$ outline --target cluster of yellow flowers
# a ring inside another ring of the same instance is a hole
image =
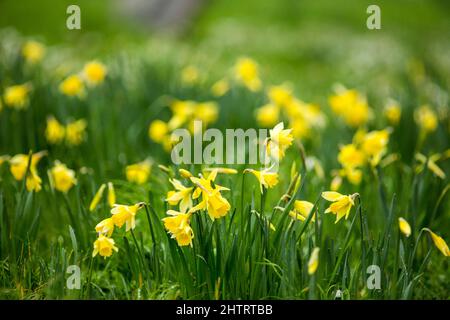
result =
[[[315,104],[307,103],[295,97],[292,90],[288,84],[284,84],[280,85],[267,87],[267,95],[269,102],[256,110],[256,118],[259,125],[263,127],[270,127],[280,121],[280,118],[284,118],[288,119],[290,128],[293,128],[293,135],[297,138],[305,138],[311,135],[313,129],[318,129],[324,126],[325,122],[325,118],[319,106]]]
[[[67,144],[74,146],[81,144],[84,140],[86,135],[86,130],[87,124],[86,120],[82,119],[77,120],[69,123],[65,126],[58,121],[54,116],[49,116],[47,119],[47,124],[45,134],[47,141],[51,144],[60,144],[65,140]]]
[[[347,89],[341,86],[337,86],[335,90],[335,94],[329,98],[329,103],[333,112],[339,116],[344,120],[347,125],[354,127],[359,127],[365,124],[369,121],[372,116],[372,112],[368,104],[365,96],[364,96],[356,90],[352,89]]]
[[[31,84],[27,83],[22,84],[10,86],[6,88],[3,97],[4,102],[6,106],[15,109],[19,110],[28,108],[29,102],[29,94],[32,89]]]
[[[91,87],[95,87],[103,82],[107,74],[107,69],[105,65],[97,61],[92,61],[85,64],[82,71],[78,74],[72,74],[67,77],[60,83],[59,87],[59,91],[65,95],[71,97],[77,97],[81,98],[85,97],[86,93],[85,87],[85,83]]]
[[[180,246],[192,245],[192,241],[194,234],[189,222],[192,214],[201,210],[205,210],[213,220],[225,216],[229,211],[231,206],[227,199],[222,196],[221,192],[230,190],[229,189],[219,185],[214,182],[218,173],[231,174],[237,173],[236,170],[224,168],[216,168],[212,169],[206,168],[199,177],[195,177],[188,171],[181,168],[179,172],[181,176],[189,181],[192,186],[188,187],[184,186],[181,181],[174,179],[170,179],[170,183],[176,189],[168,192],[166,200],[170,206],[178,206],[179,210],[168,210],[167,213],[170,217],[163,218],[164,226]],[[198,204],[194,206],[192,202],[196,199],[199,199]]]
[[[162,144],[166,151],[170,151],[173,145],[176,141],[176,137],[171,134],[173,130],[181,127],[185,127],[192,133],[194,133],[194,121],[197,120],[201,121],[204,128],[218,119],[218,106],[216,102],[211,101],[203,102],[199,102],[188,100],[176,100],[176,99],[171,102],[169,107],[172,112],[172,118],[167,122],[160,120],[154,120],[149,127],[148,132],[150,139],[158,143]]]
[[[147,160],[141,161],[141,162],[129,165],[125,168],[126,177],[129,182],[135,183],[139,185],[141,185],[147,182],[151,173],[152,163],[149,159],[145,159]]]
[[[383,130],[376,130],[368,132],[362,129],[358,130],[354,135],[352,143],[341,146],[337,158],[342,167],[342,168],[334,172],[334,177],[331,184],[331,190],[338,190],[342,182],[342,178],[346,178],[351,184],[359,185],[362,179],[362,167],[367,163],[374,167],[377,166],[382,158],[386,153],[389,140],[389,135],[392,129],[388,128]]]

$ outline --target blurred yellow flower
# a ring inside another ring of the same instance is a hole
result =
[[[278,173],[274,172],[271,172],[269,168],[266,168],[260,171],[259,171],[252,169],[246,169],[245,168],[244,173],[249,172],[253,174],[258,180],[260,184],[260,188],[262,194],[263,192],[263,187],[267,189],[269,188],[273,188],[274,186],[278,184]]]
[[[216,121],[218,117],[218,106],[216,102],[208,101],[210,102],[205,102],[197,103],[195,106],[194,112],[194,116],[196,120],[201,120],[205,126]]]
[[[182,177],[188,179],[193,176],[192,173],[187,170],[183,169],[179,169],[179,172]]]
[[[333,178],[330,184],[330,190],[333,191],[338,191],[342,184],[342,177],[338,174],[336,174]]]
[[[224,95],[229,91],[230,87],[228,80],[224,79],[221,79],[214,83],[211,88],[211,93],[216,97],[220,97]]]
[[[447,257],[450,256],[450,251],[448,246],[444,239],[436,234],[428,228],[426,228],[422,229],[426,231],[430,234],[433,241],[436,247],[441,251],[443,255]]]
[[[288,85],[284,84],[283,85],[271,86],[269,87],[267,91],[267,95],[271,102],[277,106],[282,107],[287,107],[291,102],[293,98],[292,91],[292,90]]]
[[[415,116],[415,120],[420,128],[426,133],[435,131],[438,125],[438,119],[436,113],[432,110],[430,106],[426,105],[423,105],[415,111],[414,118]]]
[[[69,145],[76,146],[82,143],[86,137],[86,133],[87,121],[83,119],[80,119],[67,124],[65,131],[66,133],[66,140]]]
[[[195,212],[199,210],[207,210],[210,217],[213,219],[221,218],[227,214],[231,207],[227,199],[222,196],[220,192],[229,190],[229,189],[216,184],[214,182],[218,172],[217,170],[212,170],[205,179],[202,175],[200,178],[194,177],[189,178],[197,187],[194,192],[192,196],[193,199],[197,199],[201,194],[202,200],[198,204],[189,210],[189,214]]]
[[[404,218],[400,217],[399,218],[398,220],[399,224],[399,228],[402,233],[407,237],[409,237],[411,234],[411,228],[409,224]]]
[[[113,207],[116,202],[116,196],[113,184],[112,182],[108,182],[108,198],[108,203],[110,207]]]
[[[182,69],[181,74],[181,79],[182,83],[188,85],[192,85],[198,82],[200,77],[200,73],[197,67],[190,65]]]
[[[315,247],[312,252],[310,258],[308,262],[308,274],[311,275],[315,274],[319,265],[319,258],[320,248],[316,247]]]
[[[108,218],[103,220],[95,226],[95,231],[100,234],[106,235],[107,237],[111,237],[112,234],[114,230],[114,223],[112,218]]]
[[[446,175],[445,173],[435,162],[443,158],[443,155],[438,153],[434,154],[427,158],[426,156],[420,153],[415,154],[415,158],[420,164],[417,169],[417,173],[420,173],[424,168],[426,164],[427,167],[433,174],[442,179],[446,179]]]
[[[85,93],[84,85],[82,79],[77,75],[70,75],[60,83],[59,87],[59,91],[64,94],[71,97],[76,96],[80,97],[80,98],[84,97]]]
[[[135,216],[138,210],[144,207],[145,203],[141,202],[134,205],[123,205],[115,204],[111,210],[112,218],[113,222],[116,227],[121,228],[126,223],[126,231],[128,231],[135,228]]]
[[[337,192],[333,191],[322,192],[322,198],[333,203],[326,209],[325,213],[332,213],[336,215],[336,219],[335,223],[337,223],[341,218],[345,217],[346,220],[349,215],[351,208],[355,205],[354,200],[359,194],[347,195],[343,195]]]
[[[276,159],[282,159],[284,156],[287,149],[292,143],[294,139],[292,133],[292,129],[284,129],[284,125],[282,121],[269,131],[270,137],[267,146],[268,154],[272,156]]]
[[[115,245],[115,241],[111,238],[106,237],[102,234],[100,234],[98,238],[94,243],[94,248],[92,256],[94,257],[98,254],[106,259],[106,257],[110,257],[114,251],[118,252],[118,249]]]
[[[299,200],[295,200],[294,205],[294,209],[289,212],[289,214],[292,218],[297,219],[301,221],[305,221],[309,215],[314,206],[311,202]],[[315,222],[315,216],[316,214],[314,213],[311,221]]]
[[[339,173],[341,177],[346,177],[349,182],[354,185],[358,185],[361,183],[362,177],[362,172],[361,170],[354,167],[344,167],[343,169],[339,170]]]
[[[42,181],[38,174],[37,175],[37,171],[35,168],[31,167],[27,175],[26,182],[26,187],[28,191],[33,191],[38,192],[42,189],[41,184],[42,186]]]
[[[382,156],[384,155],[387,150],[387,147],[389,140],[390,129],[385,129],[383,130],[378,130],[372,131],[364,135],[361,146],[362,151],[364,152],[366,156],[372,159],[372,165],[377,165]]]
[[[146,183],[148,179],[151,172],[151,168],[152,164],[151,163],[148,159],[141,162],[134,164],[128,165],[126,168],[126,177],[129,182],[137,183],[138,184],[142,184]]]
[[[385,105],[384,110],[384,114],[389,123],[393,125],[397,125],[399,123],[401,116],[401,108],[397,101],[391,100]]]
[[[66,165],[56,161],[54,167],[50,171],[50,173],[55,189],[64,193],[66,193],[77,183],[74,170],[68,169]]]
[[[163,142],[164,139],[167,135],[169,131],[168,124],[165,122],[161,120],[157,119],[157,120],[152,121],[149,127],[148,134],[150,138],[151,139],[156,142],[159,143]]]
[[[206,172],[217,171],[217,173],[226,174],[236,174],[239,172],[235,169],[229,168],[217,167],[213,167],[215,168],[204,168],[203,171]],[[179,169],[182,170],[184,169]]]
[[[179,246],[183,246],[192,245],[192,240],[194,236],[193,231],[189,224],[189,220],[191,215],[190,213],[182,213],[172,210],[168,210],[166,213],[172,217],[167,217],[162,219],[165,227],[172,236],[172,238],[175,238]]]
[[[338,162],[344,167],[358,167],[363,165],[365,160],[365,156],[363,152],[359,150],[358,149],[354,144],[348,144],[341,147],[338,156]]]
[[[185,213],[188,209],[192,208],[193,203],[191,196],[193,191],[193,187],[185,187],[179,180],[175,179],[170,179],[171,183],[175,189],[175,191],[169,191],[166,201],[171,205],[176,205],[180,202],[180,212]]]
[[[4,94],[4,102],[6,106],[11,107],[17,109],[23,109],[27,107],[29,102],[29,93],[31,90],[31,85],[27,83],[19,85],[14,85],[6,88]]]
[[[89,85],[97,85],[103,82],[105,78],[107,73],[107,69],[105,65],[97,61],[93,61],[86,63],[83,69],[83,75]]]
[[[9,160],[10,166],[10,170],[15,179],[19,181],[23,179],[26,173],[28,165],[29,159],[29,155],[23,154],[19,154],[14,156]],[[32,154],[30,165],[30,171],[35,170],[38,163],[47,153],[46,151],[42,151]]]
[[[264,127],[271,127],[278,123],[279,119],[279,109],[276,105],[270,104],[266,104],[256,110],[256,118],[259,126]]]
[[[65,127],[60,123],[53,116],[49,116],[47,119],[47,124],[45,132],[45,134],[47,141],[51,144],[56,144],[60,143],[64,140],[65,134]]]
[[[251,91],[258,91],[261,89],[262,85],[261,81],[259,77],[259,68],[256,62],[249,58],[239,58],[234,68],[235,76],[238,81],[243,84]]]
[[[95,209],[98,205],[103,195],[104,191],[106,187],[106,185],[104,184],[102,184],[94,196],[90,204],[89,209],[91,212],[95,210]]]
[[[340,88],[336,93],[329,98],[329,103],[333,112],[342,117],[347,124],[353,127],[358,127],[365,124],[369,119],[371,115],[371,111],[368,105],[365,97],[361,95],[358,91],[351,89]]]
[[[27,41],[22,48],[22,54],[26,61],[30,63],[35,63],[40,61],[43,57],[45,53],[45,49],[44,45],[36,41]]]

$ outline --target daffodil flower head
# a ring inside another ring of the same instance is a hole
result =
[[[238,81],[243,84],[251,91],[255,92],[260,90],[262,86],[262,83],[259,77],[259,68],[257,63],[253,60],[249,58],[239,58],[234,68],[235,76]]]
[[[444,239],[432,231],[428,228],[424,228],[423,230],[428,232],[430,235],[436,247],[444,256],[449,257],[450,255],[450,250],[447,244]]]
[[[4,94],[4,102],[6,106],[11,107],[17,109],[23,109],[27,107],[29,102],[29,93],[31,90],[31,85],[27,83],[19,85],[14,85],[6,88]]]
[[[162,219],[165,227],[172,236],[172,238],[175,238],[179,245],[181,246],[192,245],[192,240],[194,236],[193,231],[189,224],[189,220],[192,213],[183,213],[172,210],[168,210],[167,214],[171,216]]]
[[[112,218],[106,218],[96,225],[95,229],[97,233],[105,235],[110,238],[114,230],[114,222]]]
[[[150,139],[158,143],[162,143],[169,132],[169,127],[167,123],[161,120],[157,119],[150,123],[149,130],[148,132]]]
[[[271,171],[271,168],[265,168],[265,169],[258,171],[259,170],[250,169],[246,169],[245,168],[244,173],[249,172],[253,174],[258,180],[260,184],[260,188],[262,194],[263,192],[263,188],[268,189],[268,188],[272,188],[278,184],[278,173]]]
[[[310,213],[314,206],[311,202],[300,200],[295,200],[294,205],[294,209],[289,212],[289,214],[293,219],[297,219],[301,221],[305,221],[308,217]],[[315,217],[316,213],[314,213],[311,221],[315,222]]]
[[[60,143],[64,140],[65,134],[65,128],[55,117],[51,116],[50,115],[47,119],[47,124],[45,132],[45,134],[47,141],[51,144],[56,144]]]
[[[66,165],[56,161],[54,167],[50,171],[50,175],[55,189],[64,193],[66,193],[77,183],[74,170],[68,169]]]
[[[74,146],[80,145],[85,139],[86,135],[87,121],[84,119],[80,119],[75,121],[74,121],[67,124],[65,131],[66,135],[66,140],[69,145]]]
[[[399,224],[399,228],[402,233],[407,237],[409,237],[411,234],[411,228],[409,224],[404,218],[400,217],[399,218],[398,220]]]
[[[44,45],[36,41],[27,41],[22,48],[22,54],[26,61],[33,64],[39,62],[43,57],[45,53],[45,49]]]
[[[277,124],[279,120],[280,112],[279,107],[273,104],[266,104],[256,110],[256,119],[258,123],[261,127],[271,127]]]
[[[26,173],[29,161],[29,155],[23,154],[19,154],[14,156],[9,160],[10,164],[10,170],[15,179],[19,181],[23,179]],[[47,151],[42,151],[32,154],[30,164],[30,171],[35,170],[36,172],[36,167],[38,163],[47,153]]]
[[[146,183],[150,175],[151,171],[152,164],[150,160],[149,161],[148,159],[141,162],[135,164],[129,165],[126,168],[126,177],[129,182],[133,182],[141,185],[142,184]]]
[[[112,218],[114,225],[120,228],[126,223],[126,231],[128,231],[135,228],[135,216],[138,210],[144,207],[145,203],[141,202],[134,205],[123,205],[115,204],[111,210]]]
[[[65,95],[71,97],[76,97],[83,98],[85,95],[85,91],[84,84],[81,77],[77,75],[70,75],[60,83],[59,87],[59,91]]]
[[[92,61],[87,63],[86,63],[83,69],[83,76],[87,83],[92,86],[95,86],[102,83],[104,80],[107,74],[107,69],[105,65],[97,61]]]
[[[94,248],[92,256],[94,257],[98,254],[106,259],[106,257],[110,257],[112,255],[113,251],[118,251],[118,249],[115,245],[115,241],[113,239],[106,236],[102,234],[100,234],[98,238],[94,243]]]
[[[322,193],[322,198],[333,203],[326,209],[325,213],[332,213],[336,215],[336,219],[335,224],[344,217],[347,219],[349,215],[351,209],[355,204],[354,200],[359,196],[357,193],[350,195],[343,195],[337,192],[333,191],[326,191]]]
[[[284,125],[282,121],[269,131],[270,138],[267,144],[268,154],[277,159],[281,159],[284,157],[286,149],[291,145],[294,139],[292,133],[292,129],[284,129]]]
[[[180,212],[185,212],[193,206],[192,197],[193,187],[185,187],[179,180],[175,179],[170,179],[171,183],[175,189],[175,191],[169,191],[168,196],[166,200],[171,205],[176,205],[180,202]]]

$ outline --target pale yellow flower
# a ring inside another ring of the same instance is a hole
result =
[[[154,141],[158,143],[162,143],[169,132],[169,128],[167,123],[161,120],[157,119],[157,120],[152,121],[149,127],[148,134],[150,138]]]
[[[21,85],[14,85],[6,88],[4,94],[4,102],[6,106],[18,109],[23,109],[27,107],[29,103],[29,93],[31,90],[31,85],[26,83]]]
[[[341,147],[338,156],[338,160],[340,164],[344,167],[358,167],[363,165],[365,160],[365,154],[361,151],[353,144],[348,144]]]
[[[51,144],[56,144],[60,143],[64,140],[65,134],[65,127],[52,116],[47,117],[47,124],[45,132],[45,134],[47,141]]]
[[[115,241],[111,238],[109,238],[102,234],[100,234],[98,238],[94,243],[94,248],[92,256],[94,257],[98,254],[106,259],[106,257],[110,257],[114,251],[118,252],[118,248],[115,245]]]
[[[314,206],[311,202],[299,200],[295,200],[293,210],[290,211],[289,214],[292,218],[297,219],[301,221],[305,221],[308,217],[310,213]],[[315,216],[316,214],[314,213],[311,221],[315,222]]]
[[[192,85],[198,82],[200,77],[200,73],[197,67],[190,65],[182,69],[181,74],[181,79],[182,83],[189,85]]]
[[[27,41],[22,48],[22,54],[26,61],[30,63],[36,63],[40,61],[43,57],[45,52],[45,48],[44,45],[36,41]]]
[[[268,189],[268,188],[272,188],[276,185],[278,184],[278,173],[270,171],[270,168],[266,168],[260,171],[259,171],[252,169],[246,169],[245,168],[244,173],[249,172],[253,174],[258,180],[260,184],[260,188],[262,194],[263,192],[263,188]]]
[[[284,84],[283,85],[271,86],[269,87],[267,91],[267,95],[272,103],[276,105],[281,107],[285,107],[289,105],[291,102],[293,98],[292,90],[288,85]]]
[[[126,177],[129,182],[133,182],[138,184],[142,184],[146,183],[149,177],[151,172],[151,168],[152,164],[151,164],[150,160],[145,160],[143,161],[135,164],[129,165],[126,167]]]
[[[89,85],[97,85],[103,82],[105,78],[107,73],[107,69],[105,65],[97,61],[93,61],[86,63],[83,69],[83,75]]]
[[[29,159],[29,155],[22,154],[18,154],[9,159],[10,166],[10,170],[15,179],[19,181],[23,179],[26,173],[28,165]],[[47,153],[46,151],[42,151],[32,154],[30,166],[30,170],[35,170],[38,163]]]
[[[101,222],[97,224],[95,228],[96,232],[108,236],[106,237],[111,237],[112,234],[114,230],[114,223],[112,218],[108,218],[101,221]]]
[[[407,237],[409,237],[411,234],[411,228],[409,224],[404,218],[400,217],[399,216],[398,222],[399,220],[399,228],[402,233]]]
[[[185,187],[179,180],[175,179],[170,179],[171,183],[176,190],[169,192],[166,200],[171,205],[175,205],[180,204],[180,212],[184,213],[193,206],[192,197],[193,187]]]
[[[189,224],[189,220],[191,215],[190,213],[182,213],[172,210],[168,210],[167,214],[172,217],[167,217],[162,219],[165,227],[172,236],[172,238],[175,238],[179,246],[183,246],[192,245],[192,240],[194,236],[193,231]]]
[[[111,210],[112,218],[114,225],[120,228],[125,224],[126,226],[126,231],[128,231],[135,228],[135,216],[138,210],[144,207],[145,203],[141,202],[134,205],[123,205],[115,204]]]
[[[72,97],[76,96],[82,98],[85,94],[85,90],[83,82],[80,76],[76,75],[70,75],[60,83],[59,87],[59,91],[64,94],[68,96]]]
[[[434,232],[427,228],[422,229],[426,231],[430,234],[433,241],[436,247],[441,251],[443,255],[447,257],[450,256],[450,251],[448,246],[444,239],[436,234]]]
[[[66,193],[77,183],[74,170],[68,169],[66,165],[56,161],[54,167],[50,171],[51,176],[55,189],[64,193]]]
[[[258,91],[262,88],[262,83],[259,77],[259,68],[256,62],[249,58],[239,58],[234,68],[235,76],[238,81],[246,86],[249,90],[254,91]]]
[[[438,125],[438,119],[436,113],[432,110],[430,106],[426,105],[423,105],[415,112],[414,116],[417,123],[422,130],[427,133],[435,131]]]
[[[335,223],[337,223],[341,218],[345,217],[346,220],[349,215],[351,208],[355,205],[354,200],[359,194],[347,195],[343,195],[337,192],[333,191],[327,191],[322,193],[322,197],[327,201],[334,202],[326,209],[325,213],[332,213],[336,215],[336,219]]]
[[[94,196],[90,204],[89,209],[91,212],[95,210],[95,209],[98,205],[103,195],[104,191],[106,187],[106,185],[104,184],[102,184]]]
[[[384,108],[384,114],[389,123],[393,125],[397,125],[399,123],[401,116],[401,108],[397,101],[390,100],[388,103]]]
[[[69,145],[76,146],[82,143],[85,139],[86,135],[87,121],[83,119],[78,119],[80,120],[77,120],[67,124],[65,131],[66,136],[66,140]]]
[[[271,127],[277,124],[279,120],[279,109],[276,105],[270,104],[266,104],[256,110],[256,118],[259,126],[264,127]]]
[[[268,153],[276,159],[282,159],[284,156],[287,149],[292,143],[294,139],[292,133],[292,129],[284,129],[284,125],[282,121],[269,131],[270,136],[269,140],[267,144]]]

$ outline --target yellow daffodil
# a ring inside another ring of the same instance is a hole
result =
[[[98,238],[94,243],[94,248],[92,256],[94,257],[98,254],[106,259],[106,257],[110,257],[114,251],[118,252],[118,248],[115,245],[115,241],[111,238],[109,238],[102,234],[100,234]]]
[[[182,213],[172,210],[168,210],[167,214],[172,217],[167,217],[162,219],[165,227],[172,236],[172,238],[175,238],[179,246],[183,246],[192,245],[192,241],[194,234],[192,229],[189,224],[189,220],[191,215],[190,213]]]
[[[239,172],[235,169],[229,168],[217,167],[213,167],[215,168],[204,168],[203,171],[206,172],[217,171],[217,173],[226,174],[236,174]]]
[[[176,191],[169,192],[166,199],[171,205],[175,205],[180,204],[180,212],[185,213],[188,209],[192,208],[193,203],[192,198],[193,187],[185,187],[179,180],[175,179],[170,179],[171,184],[173,185]]]
[[[108,218],[101,221],[101,222],[96,225],[95,229],[97,233],[105,235],[110,238],[114,230],[114,222],[112,218]]]
[[[106,185],[104,184],[102,184],[94,196],[90,204],[89,209],[91,212],[95,210],[95,209],[98,205],[103,195],[104,191],[106,187]]]
[[[450,251],[448,246],[444,239],[436,234],[434,232],[427,228],[422,229],[426,231],[430,234],[430,235],[436,247],[441,251],[443,255],[447,257],[450,256]]]
[[[106,66],[103,64],[97,61],[93,61],[86,63],[83,69],[83,75],[89,85],[93,85],[94,86],[99,84],[103,82],[106,76],[107,72]]]
[[[358,127],[365,124],[369,119],[371,115],[371,111],[364,96],[361,95],[358,91],[341,88],[337,93],[329,98],[329,103],[333,112],[342,117],[347,124],[354,127]]]
[[[365,154],[361,151],[353,144],[348,144],[341,147],[338,156],[338,160],[340,164],[344,167],[358,167],[363,165],[365,160]]]
[[[267,91],[267,95],[272,103],[280,107],[285,107],[289,105],[293,99],[292,90],[288,85],[282,84],[284,85],[270,86]]]
[[[309,215],[314,206],[311,202],[299,200],[295,200],[294,205],[294,209],[289,212],[289,214],[292,218],[297,219],[301,221],[305,221]],[[315,220],[315,214],[314,212],[312,219],[313,223]]]
[[[76,96],[82,98],[85,94],[85,90],[83,82],[80,76],[76,75],[70,75],[60,83],[59,87],[59,91],[65,95],[72,97]]]
[[[86,135],[87,121],[83,119],[80,119],[75,121],[68,124],[67,125],[65,130],[66,134],[66,140],[69,145],[76,146],[81,144],[85,139]]]
[[[108,203],[110,207],[113,207],[116,202],[116,196],[113,184],[112,182],[108,182],[107,187],[108,185]]]
[[[390,129],[380,130],[372,131],[366,134],[362,139],[361,148],[365,155],[370,158],[370,162],[372,166],[376,166],[380,161],[382,156],[386,153],[389,140]]]
[[[22,54],[26,61],[30,63],[36,63],[40,61],[43,57],[45,52],[45,48],[44,45],[36,41],[27,41],[22,48]]]
[[[55,189],[64,193],[66,193],[77,183],[74,170],[68,169],[66,165],[56,161],[54,167],[50,171],[51,176]]]
[[[214,83],[211,88],[211,93],[216,97],[220,97],[224,95],[229,91],[230,87],[228,80],[224,79],[221,79]]]
[[[258,180],[260,184],[260,188],[262,194],[263,192],[263,188],[268,189],[268,188],[272,188],[276,185],[278,184],[278,173],[270,171],[270,168],[267,168],[260,171],[259,171],[252,169],[246,169],[245,168],[244,173],[249,172],[253,174]]]
[[[391,125],[396,125],[399,123],[401,116],[401,108],[397,101],[390,100],[386,105],[384,108],[384,115],[388,121]]]
[[[23,179],[26,173],[28,165],[29,159],[29,155],[19,154],[14,156],[9,160],[10,166],[10,170],[15,179],[19,181]],[[32,154],[30,165],[30,171],[35,170],[38,163],[47,153],[46,151],[43,151]]]
[[[200,73],[197,67],[191,65],[182,69],[181,74],[181,79],[182,83],[188,85],[192,85],[198,82],[200,77]]]
[[[197,120],[201,120],[205,126],[206,126],[216,121],[218,117],[218,106],[216,102],[215,102],[207,101],[209,102],[205,102],[197,103],[194,110],[194,118]]]
[[[308,262],[308,274],[311,275],[315,274],[316,270],[317,271],[319,264],[319,258],[320,248],[316,247],[315,247],[312,252],[310,258]]]
[[[362,172],[360,169],[352,167],[344,167],[343,169],[339,170],[339,174],[341,177],[345,177],[350,183],[354,185],[358,185],[361,183],[362,177]]]
[[[345,217],[346,220],[349,215],[351,208],[355,205],[354,201],[358,194],[348,195],[343,195],[337,192],[333,191],[322,192],[322,196],[326,201],[334,202],[326,209],[325,213],[332,213],[336,215],[336,219],[335,223],[337,223],[341,218]]]
[[[46,127],[45,134],[47,141],[51,144],[56,144],[60,143],[64,140],[65,134],[65,127],[60,123],[52,116],[51,116],[47,118],[47,125]]]
[[[152,140],[158,143],[162,143],[164,139],[167,135],[169,132],[169,128],[167,123],[161,120],[156,120],[152,121],[149,127],[148,134],[151,140]]]
[[[19,85],[14,85],[6,88],[4,94],[4,102],[6,106],[11,107],[17,109],[23,109],[27,107],[29,103],[29,93],[31,90],[31,85],[27,83]]]
[[[271,104],[267,104],[263,106],[256,110],[256,118],[259,126],[264,127],[271,127],[278,123],[279,119],[279,108],[275,105]]]
[[[262,85],[261,81],[259,77],[259,68],[256,62],[249,58],[239,58],[234,68],[235,74],[236,79],[241,83],[245,85],[250,91],[258,91],[261,89]]]
[[[436,113],[432,110],[430,106],[426,105],[422,105],[418,110],[417,109],[414,115],[415,119],[415,120],[421,129],[426,133],[432,132],[435,131],[438,125],[438,119]]]
[[[144,207],[145,203],[141,202],[134,205],[123,205],[115,204],[111,210],[112,218],[114,225],[120,228],[126,223],[126,231],[128,231],[135,228],[135,216],[138,210]]]
[[[330,184],[330,190],[333,191],[338,191],[342,184],[342,177],[338,174],[336,174],[333,178]]]
[[[276,159],[282,159],[284,156],[287,149],[292,143],[294,139],[292,133],[292,129],[284,129],[284,125],[282,121],[269,131],[270,136],[268,144],[267,143],[268,154],[272,156]]]
[[[399,224],[399,228],[402,233],[407,237],[409,237],[411,234],[411,228],[409,224],[404,218],[400,217],[399,218],[398,220]]]
[[[126,167],[126,177],[129,182],[137,183],[138,184],[142,184],[146,183],[149,177],[151,172],[151,168],[152,164],[151,164],[150,160],[145,160],[143,161],[135,164],[129,165]]]
[[[210,217],[213,219],[221,218],[227,214],[231,207],[228,201],[222,196],[220,192],[223,191],[229,190],[229,189],[218,185],[214,183],[216,177],[218,172],[217,170],[212,170],[206,178],[202,176],[200,178],[194,177],[190,178],[193,183],[197,186],[192,196],[193,199],[197,199],[201,195],[203,199],[199,202],[200,203],[189,210],[190,214],[199,210],[207,210]]]

